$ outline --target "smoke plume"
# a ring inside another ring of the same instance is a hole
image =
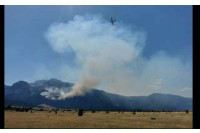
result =
[[[87,91],[95,87],[100,84],[106,84],[104,81],[109,78],[111,80],[117,71],[118,72],[123,73],[127,68],[128,64],[130,64],[140,53],[142,49],[145,39],[145,33],[137,31],[133,32],[123,25],[121,24],[115,25],[111,25],[108,21],[104,21],[101,17],[97,16],[87,16],[75,16],[73,20],[66,23],[61,23],[52,25],[47,32],[46,36],[52,48],[57,52],[61,54],[67,52],[70,48],[76,55],[76,63],[80,66],[81,72],[80,76],[77,82],[74,86],[71,92],[62,94],[60,98],[62,99],[79,95],[83,95]]]
[[[161,88],[166,89],[170,88],[172,83],[174,87],[183,88],[186,86],[179,85],[190,78],[190,66],[181,62],[178,58],[170,57],[163,52],[159,52],[153,56],[148,60],[142,57],[142,51],[145,45],[146,35],[144,31],[133,29],[126,25],[119,23],[112,25],[106,20],[99,16],[89,15],[83,16],[75,16],[72,20],[65,23],[58,23],[51,25],[45,35],[50,45],[54,51],[60,54],[65,54],[72,51],[75,55],[75,63],[71,70],[78,69],[79,71],[78,77],[76,83],[73,87],[71,92],[60,91],[58,99],[65,99],[71,97],[83,95],[88,91],[95,87],[105,90],[116,91],[119,93],[124,92],[131,93],[135,92],[136,94],[141,95],[145,87],[145,92],[148,93],[153,90],[159,92]],[[180,78],[179,74],[183,73],[188,72],[189,77],[185,78]],[[50,97],[50,95],[45,93],[44,96]],[[190,81],[186,84],[190,86]],[[178,81],[174,78],[179,78]]]

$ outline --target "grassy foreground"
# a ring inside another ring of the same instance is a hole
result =
[[[79,117],[75,111],[73,112],[64,112],[58,111],[57,115],[53,112],[41,111],[36,111],[32,113],[28,112],[5,111],[5,128],[192,128],[192,112],[187,113],[185,112],[136,112],[136,114],[132,114],[131,112],[117,113],[119,112],[112,112],[106,113],[105,111],[101,111],[93,113],[90,111],[84,112],[83,116]]]

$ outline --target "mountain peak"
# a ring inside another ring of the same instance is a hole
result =
[[[53,78],[52,78],[47,81],[51,82],[61,82],[63,81]]]
[[[48,80],[56,81],[60,81],[60,80],[55,78],[51,78]]]
[[[52,78],[48,79],[37,80],[33,83],[38,83],[51,82],[62,82],[62,81],[55,78]]]
[[[35,86],[47,85],[51,85],[55,86],[56,85],[64,83],[60,80],[53,78],[52,78],[48,80],[38,80],[31,84]]]
[[[18,88],[20,87],[21,88],[25,88],[30,87],[29,83],[25,81],[19,81],[15,83],[11,86]]]
[[[72,83],[64,82],[60,80],[53,78],[46,80],[38,80],[30,84],[35,87],[45,88],[47,87],[60,88],[68,88],[70,91],[70,88],[74,85]]]

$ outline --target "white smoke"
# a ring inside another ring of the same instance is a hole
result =
[[[76,55],[77,62],[81,67],[82,71],[78,81],[74,86],[72,91],[69,93],[61,95],[62,98],[72,97],[78,95],[82,95],[86,91],[100,84],[105,84],[106,77],[112,78],[116,72],[120,72],[125,70],[127,65],[131,63],[140,53],[144,44],[145,37],[144,33],[139,31],[133,32],[126,27],[122,25],[112,25],[98,16],[75,16],[73,20],[66,23],[61,23],[52,25],[49,29],[46,35],[49,42],[53,49],[57,52],[62,54],[70,49],[72,49]]]
[[[66,92],[65,91],[65,87],[64,89],[60,88],[50,87],[45,88],[46,91],[42,92],[40,95],[45,97],[46,98],[50,99],[55,100],[59,99],[60,95],[60,94],[64,93],[68,93]]]
[[[76,64],[71,70],[79,69],[80,72],[76,83],[73,87],[72,91],[67,93],[61,90],[58,99],[62,99],[82,95],[89,90],[96,87],[109,91],[114,91],[122,94],[125,92],[128,94],[133,94],[133,92],[138,95],[143,95],[153,91],[160,91],[161,88],[167,89],[171,87],[177,88],[184,87],[183,85],[190,86],[190,80],[185,84],[179,85],[183,82],[191,78],[190,66],[181,62],[178,58],[170,57],[167,55],[159,52],[153,56],[148,60],[142,57],[142,51],[145,45],[146,35],[144,31],[134,30],[127,26],[117,23],[115,25],[111,25],[108,21],[103,20],[100,16],[95,16],[88,15],[84,16],[75,16],[74,19],[66,23],[58,23],[51,25],[46,34],[46,37],[50,45],[55,52],[62,54],[69,52],[70,50],[74,52],[76,56],[75,60]],[[184,73],[185,71],[188,77],[180,77],[179,74]],[[47,93],[46,91],[45,96],[52,97]],[[52,90],[48,93],[54,92]]]

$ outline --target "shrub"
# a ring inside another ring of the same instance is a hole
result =
[[[55,110],[55,114],[57,114],[57,110]]]
[[[79,109],[81,110],[78,110],[78,116],[82,116],[83,114],[83,110]]]

